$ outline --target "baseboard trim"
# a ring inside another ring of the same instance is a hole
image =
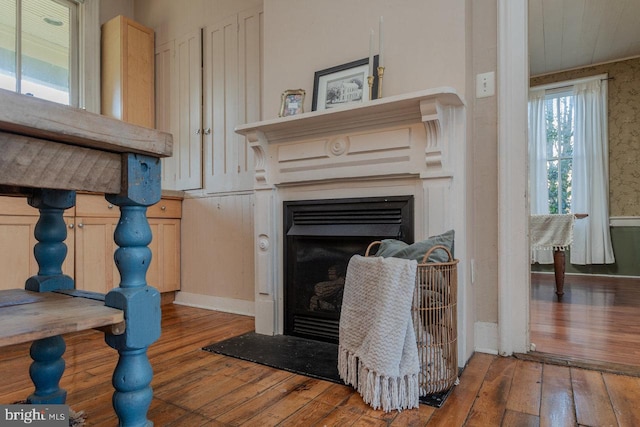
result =
[[[206,309],[255,317],[255,305],[253,301],[249,301],[198,294],[180,291],[176,293],[174,304]]]
[[[496,355],[498,354],[498,327],[497,323],[483,322],[475,322],[474,329],[475,329],[474,333],[475,343],[474,350],[477,352],[486,353]]]
[[[617,279],[629,279],[638,280],[639,276],[626,275],[606,274],[579,273],[571,272],[565,272],[565,276],[584,277],[599,277]],[[548,275],[555,275],[554,271],[531,271],[531,274]]]

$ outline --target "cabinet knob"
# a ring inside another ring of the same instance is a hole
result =
[[[161,206],[161,210],[164,211],[166,211],[166,206],[162,205],[164,206]]]
[[[74,228],[74,224],[73,223],[69,223],[68,226],[69,229],[73,229]]]
[[[83,228],[84,224],[83,226],[83,223],[79,223],[78,226],[78,228]]]
[[[108,204],[108,209],[113,209],[114,205],[113,207],[113,204]]]
[[[200,135],[201,131],[201,129],[197,129],[195,132],[196,135]]]
[[[205,135],[209,135],[211,132],[211,128],[206,128],[205,130],[204,128],[204,133]]]

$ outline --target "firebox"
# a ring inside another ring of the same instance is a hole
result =
[[[347,265],[351,257],[356,254],[364,255],[367,247],[372,241],[391,238],[413,243],[414,235],[414,213],[413,196],[383,197],[296,201],[284,202],[284,334],[337,343],[341,304]]]

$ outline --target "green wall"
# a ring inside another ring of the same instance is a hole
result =
[[[570,264],[570,251],[567,251],[566,273],[591,274],[633,276],[640,276],[640,227],[611,227],[611,234],[612,244],[616,261],[614,264],[577,265]],[[553,264],[546,265],[532,264],[531,271],[540,272],[553,272]]]

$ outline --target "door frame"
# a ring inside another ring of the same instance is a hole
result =
[[[529,351],[529,296],[530,282],[528,209],[527,122],[527,107],[529,80],[528,47],[528,0],[498,0],[498,195],[498,353],[504,355]]]

